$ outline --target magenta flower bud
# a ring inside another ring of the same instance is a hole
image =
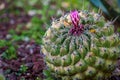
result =
[[[78,11],[72,11],[70,14],[70,18],[71,16],[72,23],[74,27],[78,27],[80,18],[78,14]]]
[[[81,17],[77,14],[79,14],[78,11],[72,11],[70,14],[71,19],[73,26],[70,30],[70,34],[71,34],[75,36],[79,36],[84,30],[84,25],[83,24],[79,24],[80,18]]]

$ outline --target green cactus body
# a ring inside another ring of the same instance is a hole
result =
[[[5,80],[5,76],[2,74],[0,74],[0,80]]]
[[[74,11],[76,12],[65,14],[67,15],[62,16],[59,20],[53,21],[52,25],[46,32],[43,38],[42,52],[45,54],[45,60],[49,70],[50,70],[52,75],[57,78],[61,78],[63,80],[90,80],[88,79],[95,80],[101,80],[105,78],[110,76],[111,72],[115,69],[116,61],[118,57],[120,51],[118,47],[120,44],[120,40],[118,35],[114,33],[114,27],[110,22],[106,22],[103,16],[101,16],[98,14],[93,12],[83,11],[78,11],[80,12]]]

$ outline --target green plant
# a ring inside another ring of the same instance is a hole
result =
[[[21,80],[25,80],[25,78],[23,77],[21,78],[19,79]]]
[[[0,40],[0,48],[7,47],[7,49],[3,52],[1,56],[6,59],[12,59],[17,57],[16,51],[16,47],[12,45],[14,44],[13,43],[5,40]]]
[[[18,70],[22,73],[25,73],[27,71],[28,67],[27,66],[23,64],[23,65],[20,66],[20,70]]]
[[[34,80],[43,80],[39,77],[35,77],[37,78]]]
[[[2,57],[6,59],[12,59],[17,57],[16,54],[16,50],[14,46],[10,46],[12,47],[9,47],[6,51],[2,53]]]
[[[120,28],[119,29],[118,27],[117,32],[120,32]]]
[[[7,46],[5,45],[6,41],[4,40],[0,40],[0,48]]]
[[[44,80],[53,80],[53,76],[51,75],[51,71],[49,70],[44,70],[43,73],[47,78]]]
[[[40,18],[39,18],[35,16],[35,17],[32,18],[30,23],[28,24],[31,24],[27,27],[29,27],[28,31],[25,31],[25,29],[22,33],[22,36],[26,37],[25,36],[31,39],[35,40],[35,42],[41,44],[42,42],[43,41],[39,39],[43,39],[42,38],[45,32],[45,29],[42,27]]]
[[[53,80],[59,80],[57,79],[64,80],[90,80],[88,79],[95,80],[102,80],[110,76],[111,76],[111,72],[115,69],[116,62],[120,52],[120,50],[118,46],[120,46],[120,40],[119,35],[114,33],[114,26],[110,23],[112,22],[106,22],[103,16],[93,12],[89,12],[85,10],[81,10],[78,12],[79,11],[74,11],[63,16],[58,20],[54,20],[52,23],[51,27],[47,30],[43,38],[42,52],[46,55],[45,58],[46,63],[48,67],[47,71],[44,72],[44,74],[52,76]]]

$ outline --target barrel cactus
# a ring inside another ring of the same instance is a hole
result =
[[[120,43],[120,39],[118,34],[114,33],[114,27],[111,22],[107,21],[105,21],[104,17],[98,14],[99,13],[90,12],[83,10],[79,10],[81,11],[74,10],[76,11],[72,11],[61,17],[57,20],[54,20],[51,27],[49,27],[44,36],[43,39],[42,51],[45,55],[45,60],[48,67],[48,70],[50,70],[52,75],[53,76],[57,79],[66,80],[101,80],[106,78],[107,77],[111,76],[111,72],[115,69],[116,63],[116,61],[118,57],[120,52],[119,47]]]

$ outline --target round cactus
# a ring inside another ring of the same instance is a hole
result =
[[[98,14],[93,12],[89,12],[84,10],[85,11],[72,11],[63,16],[58,20],[54,20],[51,27],[47,30],[43,38],[42,52],[45,54],[45,60],[49,70],[51,71],[52,76],[53,76],[58,79],[67,80],[101,80],[105,78],[110,76],[112,71],[115,69],[116,61],[119,55],[120,51],[119,49],[120,41],[119,35],[114,33],[114,27],[111,22],[107,21],[105,21],[104,17]]]

